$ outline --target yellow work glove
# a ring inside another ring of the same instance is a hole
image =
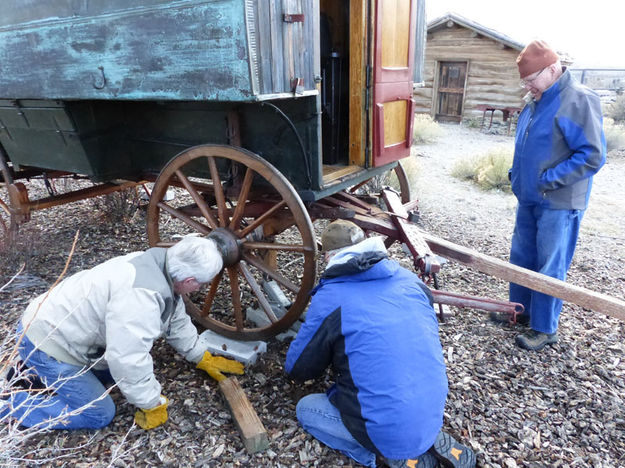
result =
[[[167,408],[169,401],[167,398],[161,395],[160,400],[162,404],[150,409],[142,409],[140,408],[136,411],[134,419],[137,425],[139,425],[142,429],[147,430],[155,428],[165,423],[168,418]]]
[[[206,351],[196,367],[205,371],[214,379],[219,382],[225,379],[227,377],[222,372],[232,373],[240,375],[244,373],[244,365],[237,361],[218,356],[212,356],[210,352]]]

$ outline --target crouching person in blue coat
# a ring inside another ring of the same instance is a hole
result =
[[[325,444],[342,452],[365,466],[376,467],[376,460],[393,467],[431,467],[440,466],[473,467],[476,461],[472,451],[441,431],[448,384],[431,293],[416,275],[389,259],[382,239],[378,237],[367,238],[358,226],[348,221],[339,220],[330,224],[322,235],[322,247],[329,261],[319,284],[312,292],[313,297],[305,321],[287,353],[285,369],[294,380],[304,381],[320,376],[331,364],[337,381],[325,394],[309,394],[297,403],[297,418],[304,429]]]

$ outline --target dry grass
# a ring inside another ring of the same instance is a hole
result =
[[[134,215],[139,207],[141,201],[139,188],[134,187],[98,197],[93,198],[94,207],[102,212],[103,220],[113,223],[127,223]]]
[[[430,115],[426,114],[415,114],[413,132],[414,143],[431,143],[437,140],[442,134],[442,132],[438,124],[434,121]]]
[[[606,110],[606,116],[612,119],[617,122],[621,123],[625,123],[625,95],[621,94],[623,95],[618,96],[614,102],[610,104]]]
[[[454,165],[451,172],[453,176],[462,180],[470,180],[474,182],[484,190],[502,190],[506,191],[510,190],[510,183],[508,179],[508,172],[512,165],[513,152],[510,148],[501,147],[481,156],[478,156],[468,159],[461,160]]]
[[[608,151],[615,150],[620,150],[625,149],[625,124],[617,124],[614,119],[610,118],[604,118],[604,132],[606,139],[607,149]]]

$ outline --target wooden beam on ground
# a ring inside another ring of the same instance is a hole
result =
[[[240,434],[246,450],[251,454],[268,448],[269,442],[267,433],[260,419],[245,394],[236,377],[230,377],[219,382],[219,387],[229,406],[237,428]]]
[[[518,284],[539,292],[550,295],[595,311],[600,312],[612,317],[625,321],[625,301],[600,293],[570,284],[480,253],[471,249],[464,247],[434,236],[421,231],[421,234],[433,252],[443,257],[455,260],[479,271],[496,277],[506,281]]]

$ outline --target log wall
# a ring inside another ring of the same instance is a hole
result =
[[[463,119],[481,117],[483,112],[477,109],[477,105],[486,104],[502,107],[523,107],[522,98],[525,93],[518,85],[519,79],[516,62],[519,51],[506,47],[502,43],[483,36],[477,35],[474,31],[454,23],[452,27],[444,26],[428,33],[425,54],[424,81],[425,87],[415,89],[416,112],[435,114],[434,92],[435,80],[439,61],[468,61],[468,77],[464,96]],[[501,113],[495,114],[501,118]]]

